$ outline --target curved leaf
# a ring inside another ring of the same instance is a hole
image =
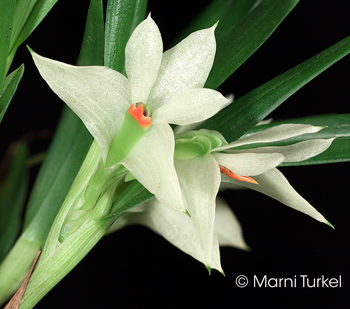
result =
[[[125,74],[125,70],[124,66],[125,60],[125,46],[131,34],[138,24],[144,19],[146,14],[147,0],[109,0],[107,4],[105,32],[105,50],[104,65],[115,70]]]
[[[175,45],[191,33],[205,28],[209,28],[213,26],[218,20],[219,22],[217,29],[216,27],[215,36],[218,42],[220,40],[226,32],[230,28],[239,21],[251,10],[261,1],[259,0],[214,0],[201,12],[197,15],[172,44]]]
[[[22,217],[22,211],[24,207],[28,184],[28,168],[27,163],[29,152],[27,145],[20,142],[12,149],[13,156],[9,171],[2,187],[0,198],[0,262],[2,261],[14,243],[21,229]]]
[[[219,86],[235,71],[263,44],[300,0],[265,0],[231,28],[225,34],[217,43],[217,52],[213,67],[206,83],[206,87],[215,89]]]
[[[16,91],[19,83],[23,75],[24,71],[24,65],[22,64],[21,66],[6,77],[3,82],[2,86],[0,90],[0,124],[8,107],[12,99],[12,98]]]
[[[103,66],[104,62],[104,25],[103,4],[103,0],[92,0],[89,7],[86,25],[80,54],[77,63],[80,66],[89,65],[93,64]]]
[[[35,29],[40,23],[48,13],[57,1],[58,0],[18,0],[17,2],[15,15],[13,23],[13,28],[14,34],[11,38],[11,43],[9,51],[9,56],[7,62],[7,70],[11,64],[17,49],[28,37]]]
[[[43,165],[41,169],[30,197],[25,218],[24,234],[29,238],[42,243],[45,239],[53,221],[71,185],[90,146],[92,141],[92,137],[80,120],[69,108],[65,108],[58,128],[55,136]]]
[[[0,88],[1,90],[2,83],[6,75],[7,70],[6,69],[7,56],[8,56],[11,37],[12,31],[12,26],[14,14],[15,13],[16,1],[14,0],[2,0],[0,3],[0,10],[1,14],[0,23],[0,43],[1,41],[0,48]]]

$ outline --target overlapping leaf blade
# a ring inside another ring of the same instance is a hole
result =
[[[104,36],[105,32],[104,25],[103,4],[102,0],[91,1],[89,9],[85,31],[81,48],[81,52],[78,59],[77,64],[81,66],[88,65],[98,65],[103,66],[104,62]]]
[[[16,4],[16,0],[2,0],[0,3],[0,10],[1,14],[0,23],[0,88],[1,90],[2,83],[5,77],[7,71],[6,68],[7,58],[11,39],[12,27],[13,20]]]
[[[205,86],[209,88],[215,89],[219,86],[234,72],[263,44],[300,0],[265,0],[250,12],[238,23],[228,30],[225,34],[217,43],[217,52],[214,64]]]
[[[29,152],[26,144],[20,142],[10,146],[13,152],[13,156],[9,171],[1,187],[0,202],[0,262],[2,261],[14,243],[21,229],[22,217],[22,212],[25,204],[25,200],[28,187],[28,170],[27,163]]]
[[[37,240],[44,241],[54,219],[69,189],[92,142],[92,138],[81,121],[69,108],[65,108],[58,128],[49,151],[38,176],[34,187],[31,194],[27,209],[24,228],[28,228],[30,232],[25,230],[24,234],[33,237]]]
[[[57,1],[58,0],[17,0],[16,10],[13,27],[14,34],[11,39],[11,42],[7,64],[7,70],[11,64],[18,47],[22,44],[35,29],[40,23],[52,8]]]
[[[215,31],[215,36],[217,41],[220,41],[225,33],[240,20],[259,3],[259,0],[214,0],[201,12],[191,21],[189,25],[185,28],[174,42],[173,41],[174,45],[183,39],[191,33],[195,31],[210,27],[214,25],[218,20],[219,22],[218,26]]]
[[[8,107],[17,89],[19,83],[23,75],[24,69],[24,65],[22,65],[6,77],[3,82],[2,86],[0,90],[0,124]]]
[[[146,14],[147,0],[109,0],[107,4],[105,34],[105,51],[104,64],[108,67],[125,74],[124,64],[125,62],[125,46],[131,34],[137,25],[144,19]]]

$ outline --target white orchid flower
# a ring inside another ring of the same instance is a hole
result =
[[[215,228],[216,198],[221,182],[228,182],[236,186],[247,187],[263,193],[281,202],[290,207],[309,215],[319,221],[330,225],[328,221],[313,207],[295,191],[284,177],[275,167],[284,162],[296,162],[306,160],[326,150],[334,139],[317,139],[300,142],[289,146],[273,147],[264,147],[240,150],[234,150],[235,147],[259,143],[265,143],[277,141],[308,133],[315,133],[323,128],[299,124],[286,124],[270,128],[232,143],[228,144],[219,132],[203,130],[184,133],[176,135],[175,166],[184,195],[184,200],[186,207],[189,211],[203,249],[205,264],[210,266],[213,257],[218,250],[218,246],[215,241]]]
[[[160,235],[184,252],[206,265],[208,270],[215,269],[223,273],[220,261],[220,257],[219,246],[229,246],[245,250],[251,249],[246,244],[243,237],[241,226],[236,217],[228,205],[222,199],[217,198],[214,228],[215,236],[213,239],[213,247],[212,254],[208,260],[205,256],[205,252],[201,242],[200,237],[192,219],[184,214],[164,206],[158,201],[154,199],[144,204],[134,208],[129,212],[121,216],[110,228],[109,233],[116,231],[127,225],[138,224],[144,225]]]
[[[229,144],[221,146],[212,151],[219,152],[214,154],[219,164],[225,166],[231,171],[235,171],[235,163],[229,160],[231,156],[242,155],[251,155],[272,154],[277,153],[283,156],[282,162],[301,162],[317,155],[325,151],[331,144],[334,138],[324,139],[312,139],[286,146],[273,146],[244,149],[234,149],[237,147],[251,145],[258,143],[265,143],[278,141],[309,133],[315,133],[324,128],[315,126],[299,124],[283,124],[251,135]],[[327,224],[333,227],[320,213],[295,191],[281,172],[277,168],[267,169],[264,173],[256,174],[251,174],[258,185],[242,181],[224,172],[227,175],[222,175],[222,187],[227,188],[249,188],[255,190],[273,198],[288,206],[304,213],[319,221]],[[227,153],[220,153],[220,151],[224,151]]]
[[[149,16],[133,32],[127,44],[125,52],[125,67],[127,78],[118,72],[101,66],[78,67],[55,61],[32,53],[33,58],[42,76],[52,89],[82,120],[99,145],[103,161],[106,164],[111,146],[122,126],[123,120],[129,108],[136,108],[134,104],[140,105],[147,110],[147,114],[134,116],[148,118],[152,112],[152,124],[147,132],[135,145],[131,150],[115,162],[109,162],[106,167],[117,163],[122,165],[165,205],[178,210],[185,211],[178,181],[173,162],[174,144],[173,132],[169,124],[185,125],[202,121],[212,116],[226,104],[227,99],[216,91],[203,88],[213,63],[216,47],[214,33],[215,27],[194,32],[174,47],[164,53],[161,34],[153,19]]]

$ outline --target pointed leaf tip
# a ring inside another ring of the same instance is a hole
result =
[[[187,209],[185,209],[185,213],[190,219],[191,217],[191,216]]]

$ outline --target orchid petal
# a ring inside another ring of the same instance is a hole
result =
[[[182,91],[193,88],[202,88],[205,83],[213,64],[216,48],[214,33],[216,25],[210,28],[194,32],[174,47],[164,53],[158,75],[153,88],[150,93],[149,101],[153,110],[162,105],[176,94]]]
[[[146,189],[153,193],[160,202],[167,206],[181,211],[185,211],[182,199],[182,194],[173,162],[174,148],[174,139],[173,132],[168,124],[162,123],[151,125],[149,130],[133,148],[125,158],[120,161]]]
[[[151,89],[156,79],[161,61],[162,58],[163,46],[161,35],[158,27],[150,16],[142,22],[136,27],[129,40],[126,46],[125,53],[125,68],[130,84],[132,96],[132,103],[143,102],[141,103],[146,103]]]
[[[251,149],[239,150],[233,150],[229,153],[247,153],[245,152],[252,153],[279,153],[283,154],[285,158],[283,162],[298,162],[306,160],[319,154],[323,152],[328,149],[334,139],[335,138],[329,139],[317,139],[304,141],[291,145],[285,146],[281,146],[263,147]]]
[[[156,122],[158,118],[168,123],[171,123],[179,125],[187,125],[195,122],[199,122],[208,119],[219,111],[229,101],[220,93],[212,89],[197,88],[186,90],[178,94],[173,97],[163,105],[153,112],[153,121]]]
[[[255,176],[263,173],[279,165],[284,160],[284,156],[279,153],[241,153],[237,154],[217,153],[212,153],[218,164],[224,166],[232,172],[238,175],[245,176]]]
[[[201,124],[205,121],[206,120],[196,123],[191,123],[187,125],[183,125],[179,126],[179,125],[174,128],[174,133],[177,134],[189,131],[194,130]],[[233,102],[234,98],[234,94],[230,94],[226,96],[227,102],[226,100],[226,104],[222,105],[222,109],[224,108]],[[226,140],[222,137],[225,142],[225,144],[227,144]],[[217,133],[219,133],[218,131]]]
[[[214,158],[210,154],[202,156],[199,156],[195,158],[187,160],[175,160],[175,166],[178,173],[180,184],[185,197],[185,204],[189,211],[195,228],[197,231],[204,254],[205,264],[211,268],[211,258],[213,254],[213,250],[218,250],[217,248],[213,248],[213,240],[216,238],[214,230],[215,212],[215,200],[220,184],[221,178],[218,166]]]
[[[108,68],[99,66],[80,67],[70,65],[43,57],[35,53],[31,53],[40,73],[53,91],[79,116],[100,146],[103,159],[105,160],[111,142],[117,133],[122,123],[125,113],[130,105],[130,91],[127,79],[121,74]]]
[[[260,132],[256,133],[240,139],[236,141],[220,147],[216,148],[215,151],[220,151],[240,146],[249,144],[258,143],[272,142],[282,140],[296,136],[309,133],[315,133],[323,129],[325,127],[316,126],[301,124],[284,124],[269,128]]]
[[[278,169],[272,169],[261,175],[255,177],[255,179],[260,185],[252,185],[248,183],[240,182],[230,178],[224,175],[222,177],[222,181],[226,182],[240,185],[254,190],[262,193],[273,198],[286,205],[294,209],[304,213],[319,221],[330,225],[330,223],[312,206],[302,197],[297,193],[284,176]]]
[[[225,201],[218,197],[217,196],[216,202],[215,225],[215,229],[220,246],[230,246],[241,249],[245,250],[249,250],[249,246],[245,242],[243,236],[241,225],[232,211]]]
[[[196,259],[207,265],[201,243],[192,219],[185,214],[166,207],[156,200],[153,200],[145,204],[145,213],[136,216],[132,219],[134,224],[136,223],[144,225],[161,235],[172,244],[191,256]],[[213,245],[216,249],[212,251],[212,255],[210,258],[210,267],[218,270],[222,272],[220,261],[220,256],[218,243],[215,237]]]

